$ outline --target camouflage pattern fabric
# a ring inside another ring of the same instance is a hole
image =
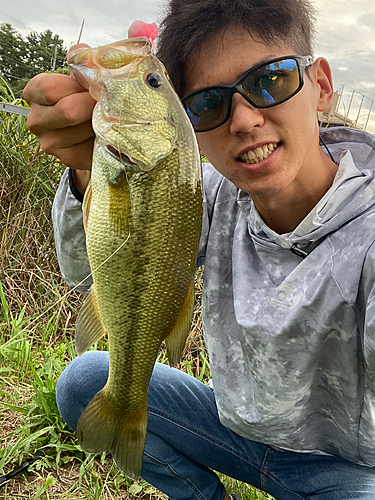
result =
[[[240,435],[278,448],[302,452],[333,454],[351,461],[375,466],[375,247],[375,138],[364,132],[343,128],[322,130],[322,136],[339,166],[333,185],[312,211],[292,233],[278,235],[265,225],[248,195],[226,180],[209,164],[204,164],[204,185],[205,191],[203,228],[197,263],[205,264],[203,302],[204,335],[209,353],[215,393],[221,422]],[[71,193],[65,172],[55,199],[53,213],[57,251],[62,273],[68,284],[72,287],[88,274],[80,204]],[[289,251],[293,244],[302,249],[318,239],[320,244],[304,259]]]

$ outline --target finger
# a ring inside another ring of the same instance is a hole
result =
[[[61,161],[64,165],[73,169],[82,170],[89,170],[91,169],[94,139],[95,138],[90,138],[83,142],[67,148],[62,148],[57,150],[55,154]]]
[[[37,104],[45,106],[51,106],[57,103],[62,98],[72,94],[86,92],[88,91],[83,87],[74,79],[70,76],[55,73],[51,74],[44,74],[42,73],[32,78],[23,91],[23,96],[30,106]]]
[[[34,105],[28,116],[27,122],[29,130],[41,139],[48,130],[58,130],[77,125],[91,120],[94,107],[96,102],[88,92],[83,92],[69,95],[61,99],[54,106],[48,106]]]
[[[87,122],[71,127],[60,129],[58,133],[52,130],[47,131],[40,139],[40,146],[43,151],[49,154],[58,156],[56,152],[86,141],[86,140],[94,137],[94,132],[92,126],[91,120],[87,121]]]

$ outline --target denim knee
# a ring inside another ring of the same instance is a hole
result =
[[[88,351],[81,356],[74,358],[64,370],[57,381],[56,390],[56,400],[59,411],[65,422],[74,430],[76,430],[78,420],[82,412],[97,392],[103,388],[108,378],[109,360],[108,352],[98,351]]]

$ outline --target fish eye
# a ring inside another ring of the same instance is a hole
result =
[[[150,73],[146,78],[148,85],[154,88],[159,88],[162,84],[162,78],[160,74],[156,73]]]

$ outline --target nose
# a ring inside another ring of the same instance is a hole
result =
[[[261,109],[255,108],[242,97],[239,93],[235,93],[232,98],[232,102],[231,115],[229,120],[230,124],[230,132],[233,134],[245,133],[251,131],[255,127],[261,127],[264,123],[264,118]]]

